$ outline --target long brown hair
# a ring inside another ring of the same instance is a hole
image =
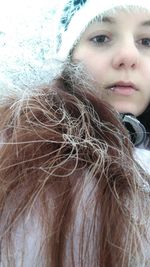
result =
[[[1,130],[3,142],[0,152],[0,198],[1,220],[0,224],[1,252],[1,262],[8,267],[18,266],[17,249],[21,247],[19,266],[25,266],[26,258],[26,247],[21,244],[26,243],[26,239],[31,232],[37,234],[38,251],[33,256],[34,260],[30,266],[56,267],[70,267],[118,267],[149,266],[149,258],[146,262],[145,247],[149,249],[147,229],[148,225],[148,213],[147,206],[149,199],[148,193],[144,190],[143,181],[147,181],[147,176],[133,158],[133,148],[126,131],[120,122],[116,112],[99,98],[95,93],[77,86],[71,86],[63,77],[58,79],[48,86],[43,87],[33,93],[32,97],[27,97],[23,100],[10,100],[1,109]],[[18,238],[20,227],[22,231]],[[29,252],[34,254],[34,248],[32,253],[29,248]]]

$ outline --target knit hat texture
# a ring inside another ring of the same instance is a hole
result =
[[[58,49],[57,58],[61,60],[65,60],[69,54],[70,51],[78,40],[88,25],[95,17],[104,15],[107,13],[111,12],[117,8],[133,9],[134,8],[142,8],[148,11],[150,10],[150,1],[148,0],[107,0],[101,1],[103,0],[73,0],[66,2],[60,21],[60,27],[58,37],[57,35],[58,41]]]

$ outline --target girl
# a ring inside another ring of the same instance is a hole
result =
[[[149,30],[150,26],[149,21],[150,17],[148,12],[149,8],[147,1],[139,5],[136,1],[130,2],[124,2],[120,5],[117,1],[107,1],[102,5],[99,1],[95,2],[87,1],[74,1],[74,4],[69,3],[66,7],[61,21],[62,23],[61,33],[59,36],[58,58],[65,60],[68,56],[72,62],[83,63],[83,65],[91,76],[95,83],[95,87],[100,95],[100,97],[110,104],[119,112],[124,114],[129,113],[137,117],[142,124],[147,128],[139,129],[136,134],[140,135],[142,129],[148,133],[150,132],[149,110],[150,94],[149,84],[150,80],[149,76],[150,70],[149,58],[150,54],[150,39]],[[144,133],[135,140],[136,146],[146,148],[150,147],[150,139]],[[131,122],[132,118],[127,117],[123,121],[129,120],[133,127],[135,120]],[[76,22],[80,20],[81,24]],[[150,166],[147,170],[150,171]]]
[[[112,2],[107,0],[103,4],[99,1],[89,0],[85,1],[70,1],[65,5],[58,36],[59,46],[57,52],[57,58],[64,61],[61,75],[48,85],[33,91],[31,95],[23,99],[17,99],[9,98],[1,108],[1,133],[4,141],[0,151],[0,177],[1,181],[0,196],[1,220],[0,226],[1,234],[1,266],[14,267],[31,266],[54,267],[58,266],[97,267],[145,267],[150,265],[150,245],[149,240],[150,234],[149,201],[150,188],[149,179],[149,165],[144,161],[143,165],[139,158],[141,152],[149,156],[149,122],[148,118],[150,97],[149,83],[150,57],[149,31],[150,19],[150,9],[147,1],[143,1],[140,5],[135,0],[130,0],[130,6],[126,0],[120,5],[117,0]],[[135,149],[133,143],[140,148]]]

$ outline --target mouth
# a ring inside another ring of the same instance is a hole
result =
[[[138,89],[135,84],[134,84],[131,82],[125,82],[122,81],[118,82],[111,84],[110,85],[106,87],[106,89],[112,91],[113,93],[122,95],[129,96],[133,94],[134,92],[138,90]]]

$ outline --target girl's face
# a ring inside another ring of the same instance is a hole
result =
[[[150,102],[150,13],[139,10],[129,12],[121,10],[115,13],[111,16],[104,17],[102,21],[93,22],[86,30],[74,50],[72,58],[74,62],[83,62],[87,69],[92,75],[98,85],[98,89],[102,98],[112,105],[117,111],[125,113],[131,113],[136,116],[141,114],[146,108]]]

